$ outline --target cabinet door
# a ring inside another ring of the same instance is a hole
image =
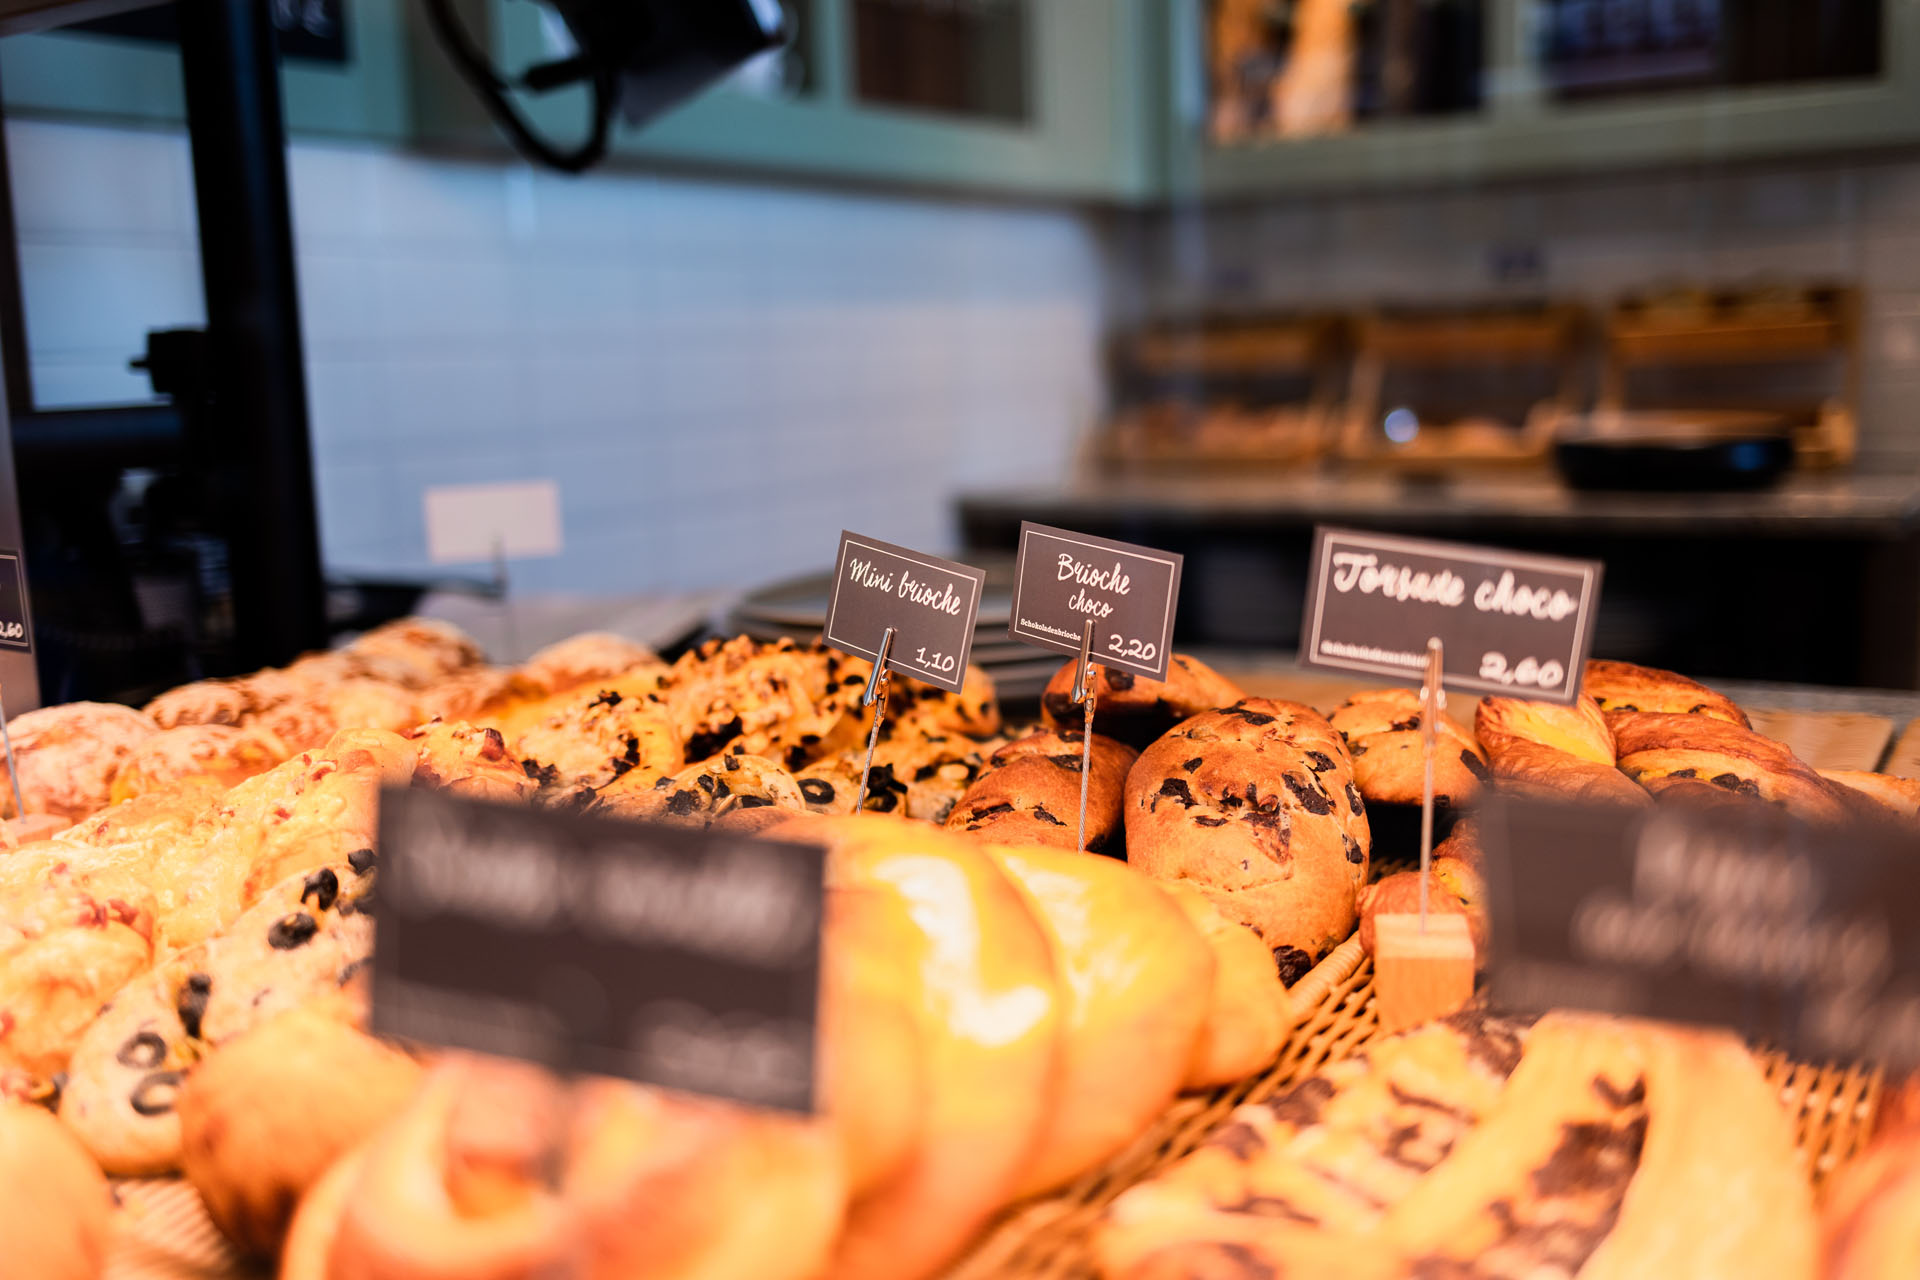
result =
[[[282,48],[338,46],[341,57],[282,56],[282,88],[287,127],[295,133],[369,136],[397,141],[409,133],[400,6],[410,0],[271,0],[275,18],[284,30],[311,25]],[[169,43],[134,36],[75,31],[55,31],[0,38],[0,92],[9,113],[145,122],[178,122],[185,118],[177,48]],[[328,21],[336,12],[340,17],[337,40]],[[154,17],[151,11],[127,16],[135,22]]]
[[[1153,50],[1145,12],[1156,0],[986,0],[972,7],[1000,14],[998,74],[1012,70],[1019,87],[988,89],[977,112],[901,104],[903,78],[874,65],[887,34],[874,28],[891,10],[939,13],[970,7],[932,0],[810,0],[805,6],[807,69],[798,89],[755,90],[752,70],[640,128],[618,127],[612,149],[618,157],[713,169],[819,176],[1052,196],[1123,198],[1148,194],[1155,173],[1147,140],[1160,121],[1160,56]],[[493,135],[476,103],[414,19],[416,108],[422,136],[430,141],[473,143]],[[467,17],[509,73],[567,52],[553,19],[540,7],[510,0],[471,0]],[[584,91],[568,90],[521,100],[530,119],[557,137],[574,139],[583,133],[588,110]]]
[[[1218,14],[1241,0],[1174,0],[1168,52],[1168,181],[1172,192],[1223,196],[1326,185],[1387,185],[1811,153],[1906,143],[1920,139],[1920,5],[1911,0],[1867,0],[1869,53],[1840,55],[1830,65],[1780,49],[1779,30],[1755,38],[1753,25],[1796,4],[1696,4],[1711,26],[1657,49],[1651,37],[1622,57],[1610,31],[1588,44],[1563,38],[1570,23],[1587,15],[1602,23],[1638,11],[1663,21],[1689,6],[1666,0],[1480,0],[1479,93],[1470,110],[1369,118],[1361,111],[1327,129],[1243,128],[1230,111],[1223,128]],[[1349,79],[1364,89],[1367,31],[1354,28]],[[1806,0],[1796,10],[1817,16],[1846,6]],[[1389,7],[1408,0],[1367,0],[1353,9]]]

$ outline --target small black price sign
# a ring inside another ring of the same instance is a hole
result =
[[[1662,805],[1652,809],[1599,808],[1496,795],[1480,814],[1492,932],[1489,996],[1497,1006],[1530,1012],[1562,1007],[1724,1026],[1812,1061],[1841,1059],[1920,1066],[1920,847],[1911,834],[1884,828],[1812,828],[1767,805]]]
[[[1093,622],[1092,657],[1099,663],[1157,680],[1166,678],[1183,558],[1173,553],[1023,521],[1021,529],[1009,634],[1014,640],[1075,655],[1079,653],[1086,623]]]
[[[32,629],[23,563],[20,554],[15,550],[0,549],[0,647],[32,652]]]
[[[1424,676],[1429,638],[1439,638],[1443,647],[1443,683],[1449,688],[1566,704],[1575,702],[1591,645],[1602,572],[1601,564],[1480,547],[1320,527],[1316,532],[1299,660],[1306,667],[1416,681]]]
[[[483,803],[420,790],[388,790],[382,794],[380,824],[381,887],[372,970],[372,1027],[382,1035],[527,1060],[562,1071],[599,1074],[802,1113],[815,1111],[815,1044],[824,894],[824,852],[817,847]]]
[[[834,581],[823,637],[834,648],[876,661],[887,627],[896,629],[887,667],[957,694],[962,689],[969,660],[985,578],[984,571],[843,530],[838,548]]]

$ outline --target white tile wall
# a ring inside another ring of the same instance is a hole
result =
[[[750,584],[820,566],[845,525],[936,550],[953,544],[949,497],[960,486],[1059,473],[1102,397],[1098,353],[1105,289],[1100,237],[1091,219],[1075,214],[608,174],[566,180],[516,166],[456,163],[359,146],[295,142],[289,155],[322,535],[330,566],[400,574],[427,570],[420,493],[427,485],[553,476],[561,486],[567,553],[514,567],[516,584],[535,591],[621,592]],[[148,328],[202,321],[188,154],[179,137],[162,133],[9,121],[34,378],[43,405],[93,403],[144,397],[145,382],[124,369]]]

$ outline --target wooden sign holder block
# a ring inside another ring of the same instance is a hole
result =
[[[1374,918],[1376,1007],[1381,1032],[1390,1034],[1453,1013],[1466,1005],[1473,995],[1475,979],[1475,951],[1466,916],[1436,911],[1423,919],[1416,913],[1381,914]]]

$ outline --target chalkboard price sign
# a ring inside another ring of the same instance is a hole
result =
[[[1563,1007],[1723,1026],[1811,1061],[1871,1061],[1903,1068],[1920,1064],[1920,840],[1890,826],[1810,827],[1765,804],[1662,805],[1653,809],[1576,806],[1523,797],[1494,795],[1480,815],[1492,931],[1488,994],[1496,1006],[1532,1011]]]
[[[802,1113],[815,1111],[815,1046],[824,892],[824,852],[815,846],[482,803],[422,790],[388,790],[380,811],[381,896],[372,967],[372,1027],[382,1035],[527,1060],[563,1071],[605,1075]]]

